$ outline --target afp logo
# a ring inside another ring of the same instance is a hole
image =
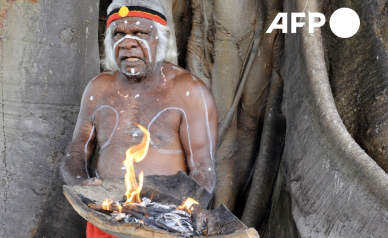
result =
[[[360,28],[360,19],[357,13],[353,10],[349,8],[340,8],[335,11],[330,18],[330,27],[333,33],[337,36],[341,38],[348,38],[354,36]],[[278,13],[274,20],[271,24],[266,33],[271,33],[275,29],[281,29],[283,33],[288,33],[287,13]],[[316,13],[308,12],[308,23],[309,33],[314,33],[314,29],[320,27],[324,25],[326,20],[325,16],[321,13]],[[306,12],[296,12],[291,14],[291,33],[296,33],[298,27],[300,28],[305,26],[306,22],[302,21],[297,22],[297,18],[306,18]],[[282,23],[278,24],[278,23],[281,18]]]

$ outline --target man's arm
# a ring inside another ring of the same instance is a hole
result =
[[[79,114],[72,139],[72,140],[62,161],[60,169],[64,182],[69,185],[77,185],[81,184],[86,180],[90,178],[89,169],[89,163],[93,155],[96,144],[95,140],[96,138],[96,134],[93,119],[95,104],[91,98],[92,86],[92,82],[90,82],[84,92],[81,102],[80,110]]]
[[[183,118],[180,130],[181,140],[184,149],[186,153],[187,163],[190,171],[189,175],[195,179],[200,184],[206,188],[212,194],[216,184],[215,163],[215,156],[217,139],[218,123],[218,117],[215,102],[210,92],[202,81],[191,75],[190,84],[192,88],[190,91],[190,97],[188,101],[188,106],[185,111],[186,113],[187,121]]]

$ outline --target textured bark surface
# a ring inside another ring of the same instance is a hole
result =
[[[384,46],[384,40],[381,35],[386,29],[379,30],[379,17],[377,5],[376,1],[359,1],[346,5],[359,13],[362,22],[361,27],[357,34],[349,39],[343,40],[337,37],[330,31],[329,27],[324,28],[324,38],[330,82],[337,109],[348,131],[360,146],[387,172],[388,170],[388,143],[387,139],[388,133],[388,114],[386,113],[388,109],[388,60],[387,53]],[[344,1],[331,1],[330,7],[323,7],[327,15],[331,15],[334,10],[344,6]]]
[[[283,158],[285,162],[286,183],[292,199],[292,212],[294,220],[302,237],[386,237],[388,226],[386,216],[388,212],[388,176],[360,147],[349,134],[338,113],[330,86],[328,73],[324,58],[324,51],[321,33],[309,34],[307,28],[302,28],[298,34],[287,34],[285,42],[285,50],[281,76],[284,80],[284,112],[287,123],[285,146]],[[285,4],[285,11],[290,12],[300,12],[304,10],[312,12],[319,12],[318,1],[297,1]]]
[[[0,237],[68,237],[68,233],[75,237],[84,237],[83,220],[71,208],[62,194],[62,183],[57,173],[60,160],[71,137],[78,112],[78,107],[83,90],[89,80],[99,72],[98,48],[97,39],[98,9],[99,1],[75,1],[63,0],[19,1],[0,1],[1,16],[0,81],[1,88],[0,129]]]

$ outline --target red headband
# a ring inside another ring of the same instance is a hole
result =
[[[167,25],[166,21],[166,17],[162,14],[154,10],[145,7],[133,6],[123,6],[123,7],[115,9],[110,12],[108,16],[107,24],[107,28],[108,28],[111,22],[118,19],[125,17],[137,17],[146,18],[157,22],[163,25]]]

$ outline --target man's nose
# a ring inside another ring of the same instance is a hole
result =
[[[137,40],[135,39],[130,38],[126,38],[120,43],[120,47],[126,48],[129,49],[139,47],[139,44]]]

